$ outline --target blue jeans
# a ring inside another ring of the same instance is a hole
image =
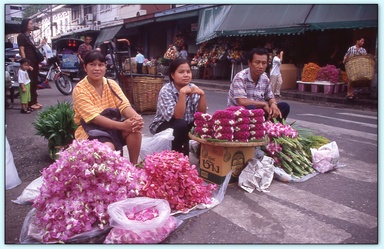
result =
[[[279,102],[278,104],[277,102],[277,106],[282,114],[282,119],[281,119],[279,118],[276,119],[281,123],[283,118],[285,121],[286,120],[290,111],[290,107],[288,103],[284,102]],[[247,105],[249,106],[245,106],[245,108],[250,110],[251,109],[260,109],[262,108],[258,108],[254,105]]]

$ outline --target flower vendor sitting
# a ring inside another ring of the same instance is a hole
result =
[[[142,131],[144,124],[143,118],[132,108],[130,103],[118,84],[113,80],[104,78],[106,70],[106,60],[104,56],[101,52],[95,50],[89,52],[84,59],[84,67],[87,74],[75,87],[73,93],[73,104],[75,113],[74,120],[78,127],[74,134],[77,140],[89,139],[90,140],[95,139],[107,145],[113,150],[122,151],[123,146],[127,146],[131,164],[137,164],[142,140]]]
[[[265,72],[268,62],[268,51],[262,48],[255,48],[249,53],[248,64],[249,68],[243,70],[236,74],[232,81],[228,95],[227,106],[243,106],[248,109],[263,109],[265,114],[266,119],[276,119],[281,122],[282,120],[287,118],[290,110],[288,103],[283,102],[277,103],[270,86],[270,81]]]
[[[184,153],[185,155],[189,155],[189,139],[188,134],[194,123],[194,113],[199,112],[206,113],[207,106],[206,103],[206,97],[204,91],[191,82],[192,78],[192,72],[189,63],[184,59],[176,59],[169,65],[169,74],[170,82],[164,85],[160,91],[159,94],[156,113],[153,121],[149,127],[151,133],[153,134],[158,133],[168,128],[173,128],[174,139],[172,143],[172,150]]]

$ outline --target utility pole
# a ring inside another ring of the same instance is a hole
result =
[[[51,4],[50,7],[50,37],[53,37],[53,17],[52,8],[53,8]]]

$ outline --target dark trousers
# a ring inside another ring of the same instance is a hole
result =
[[[39,69],[39,64],[36,62],[32,62],[31,65],[32,66],[34,70],[28,70],[28,74],[30,78],[31,82],[30,83],[30,88],[31,100],[28,104],[29,107],[38,103],[37,98],[38,94],[37,93],[38,77]]]
[[[183,155],[189,155],[189,139],[188,134],[191,129],[193,125],[193,122],[189,124],[184,120],[182,119],[173,119],[173,118],[168,122],[164,122],[157,128],[156,133],[158,133],[169,128],[173,128],[173,133],[174,139],[172,142],[172,150],[173,150],[180,152],[185,154]]]
[[[286,120],[290,111],[290,107],[288,103],[284,102],[279,102],[277,105],[277,106],[282,114],[282,119],[281,119],[279,118],[276,119],[281,123],[283,118],[285,121]],[[254,105],[248,105],[250,106],[245,106],[246,109],[259,109]]]
[[[137,63],[137,70],[138,74],[142,74],[143,72],[142,71],[143,67],[143,63]]]

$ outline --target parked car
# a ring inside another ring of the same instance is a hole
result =
[[[5,51],[5,62],[12,62],[20,60],[21,56],[20,57],[20,52],[18,48],[6,48]]]

